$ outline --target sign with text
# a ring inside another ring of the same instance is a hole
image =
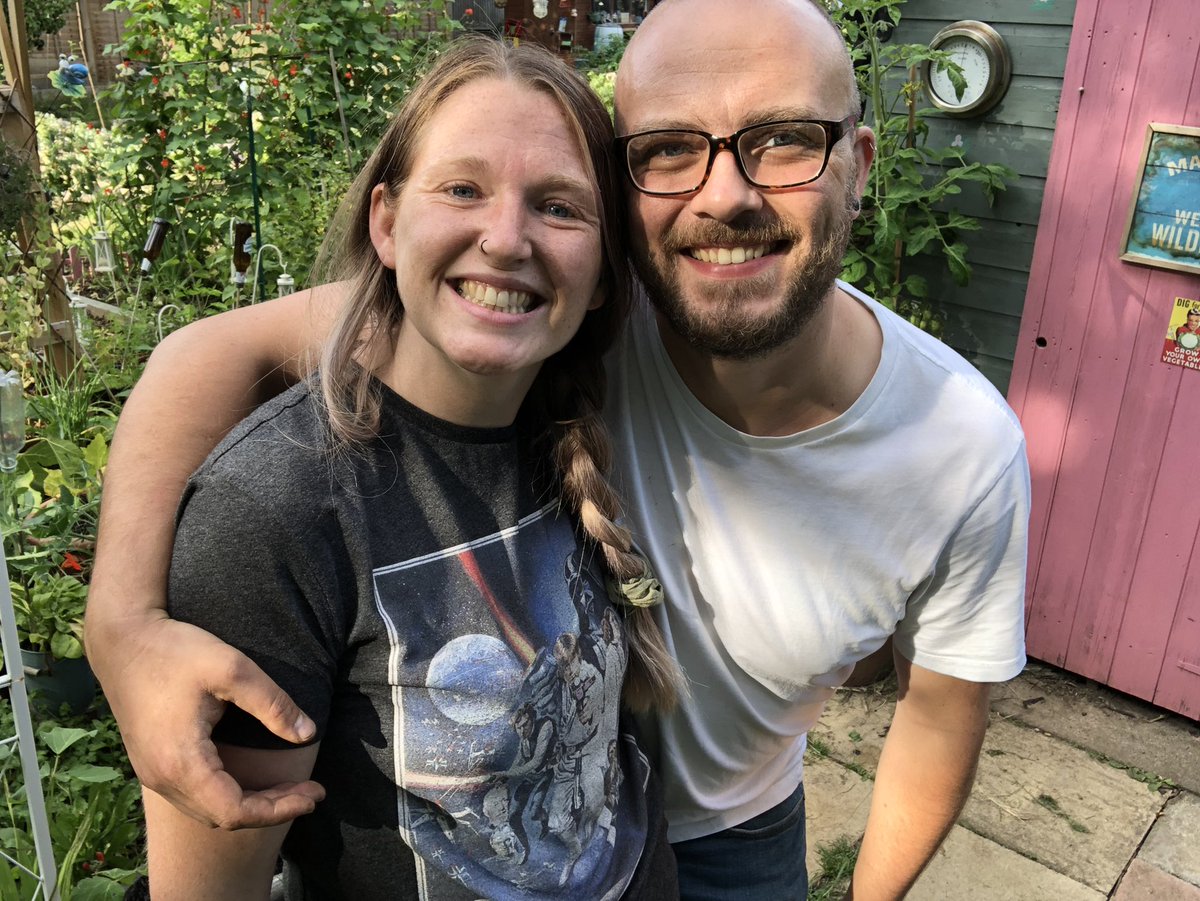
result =
[[[1200,371],[1200,299],[1175,297],[1163,347],[1162,362]]]
[[[1174,270],[1200,274],[1200,128],[1152,123],[1148,128],[1139,174],[1138,186],[1134,194],[1120,260]]]

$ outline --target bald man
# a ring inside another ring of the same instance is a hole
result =
[[[1028,472],[1020,426],[1002,399],[967,362],[836,278],[874,155],[874,135],[855,120],[859,105],[847,47],[823,8],[807,0],[664,0],[631,39],[616,80],[617,150],[626,171],[634,262],[648,300],[610,360],[609,418],[635,535],[666,587],[663,632],[690,681],[690,695],[674,713],[642,723],[661,772],[683,898],[711,900],[805,898],[803,766],[806,738],[828,698],[860,661],[892,639],[899,690],[849,898],[888,899],[903,897],[951,827],[969,792],[986,725],[990,683],[1011,678],[1024,666],[1023,617]],[[163,601],[174,505],[189,474],[248,404],[264,400],[279,369],[292,370],[341,302],[337,285],[197,323],[160,346],[124,412],[107,479],[101,544],[87,622],[89,652],[117,714],[135,766],[144,783],[204,821],[230,828],[278,823],[310,810],[322,791],[313,783],[245,792],[222,772],[208,735],[226,700],[242,706],[286,739],[307,739],[313,726],[248,660],[210,636],[166,618]]]

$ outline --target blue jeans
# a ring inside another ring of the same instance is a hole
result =
[[[802,783],[789,798],[767,811],[739,825],[714,834],[673,844],[678,867],[681,901],[806,901],[809,882],[805,862],[805,814],[804,793]]]

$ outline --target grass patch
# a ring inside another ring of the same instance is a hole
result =
[[[1114,769],[1123,771],[1131,778],[1146,785],[1152,792],[1169,791],[1179,787],[1172,779],[1166,778],[1132,765],[1127,764],[1111,758],[1102,753],[1088,750],[1089,757]]]
[[[807,741],[807,750],[813,753],[815,756],[828,758],[830,755],[830,750],[827,744],[817,736],[809,734]]]
[[[1055,798],[1046,794],[1040,794],[1035,799],[1035,803],[1042,807],[1061,819],[1065,821],[1070,828],[1077,833],[1090,834],[1091,830],[1083,824],[1075,820],[1063,810]]]
[[[845,768],[857,774],[863,779],[867,781],[874,781],[874,774],[864,766],[856,762],[849,762],[842,764]]]
[[[858,843],[843,835],[830,844],[818,847],[817,854],[820,862],[821,872],[809,883],[808,901],[835,901],[842,898],[848,888],[857,859]]]

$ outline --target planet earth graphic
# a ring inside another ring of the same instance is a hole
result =
[[[512,708],[524,676],[524,668],[513,652],[500,640],[490,635],[469,634],[453,638],[434,655],[429,668],[426,683],[431,699],[441,713],[455,722],[476,726],[488,724],[507,714]]]

